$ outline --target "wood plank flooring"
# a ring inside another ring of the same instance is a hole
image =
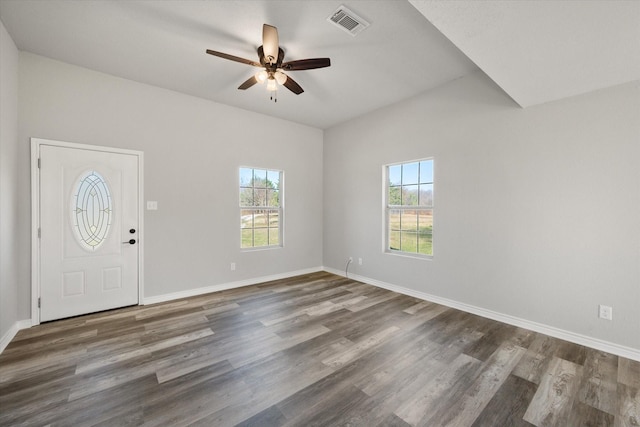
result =
[[[41,426],[234,426],[608,426],[621,427],[640,426],[640,363],[319,271],[313,274],[154,305],[127,308],[52,322],[21,331],[0,356],[0,425]]]

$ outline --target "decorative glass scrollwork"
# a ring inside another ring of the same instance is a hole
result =
[[[103,244],[107,237],[110,229],[113,216],[113,208],[111,194],[106,181],[97,171],[88,171],[80,176],[75,187],[71,202],[71,212],[73,228],[79,244],[86,250],[95,251]]]

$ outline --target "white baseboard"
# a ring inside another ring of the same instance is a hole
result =
[[[8,331],[4,334],[0,340],[0,354],[1,354],[18,332],[20,330],[29,328],[33,325],[31,319],[28,319],[15,322]]]
[[[254,278],[193,289],[144,298],[142,304],[147,305],[170,301],[178,299],[200,295],[225,290],[238,288],[275,280],[279,280],[301,275],[323,271],[323,267],[312,268],[294,271],[273,275]]]
[[[574,343],[634,360],[640,361],[640,350],[564,330],[547,325],[467,304],[395,285],[355,274],[349,273],[348,277],[364,283],[446,306],[494,320],[540,333]],[[323,266],[324,271],[345,277],[344,271]]]

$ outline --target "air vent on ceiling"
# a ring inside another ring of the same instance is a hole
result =
[[[343,30],[354,36],[356,35],[370,25],[368,22],[343,5],[338,8],[332,15],[327,18],[327,20]]]

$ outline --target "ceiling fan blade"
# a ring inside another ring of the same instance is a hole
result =
[[[276,68],[280,68],[284,58],[284,52],[282,48],[279,48],[278,53],[278,57],[276,63]]]
[[[265,63],[265,58],[263,46],[259,46],[257,50],[258,55],[261,66],[265,67],[269,64]]]
[[[297,95],[298,95],[304,92],[304,91],[300,85],[288,76],[287,77],[287,78],[283,85],[284,86]]]
[[[282,64],[282,69],[289,71],[305,70],[312,69],[328,67],[331,65],[330,58],[313,58],[311,59],[306,59],[290,61]]]
[[[219,57],[233,61],[250,65],[258,67],[261,67],[261,64],[257,63],[257,62],[246,59],[228,54],[207,49],[206,53]]]
[[[245,90],[254,85],[258,82],[255,76],[253,76],[241,84],[238,88],[238,89],[243,90]]]
[[[267,24],[263,24],[263,46],[264,52],[265,62],[272,64],[276,64],[279,54],[279,42],[277,28]]]

